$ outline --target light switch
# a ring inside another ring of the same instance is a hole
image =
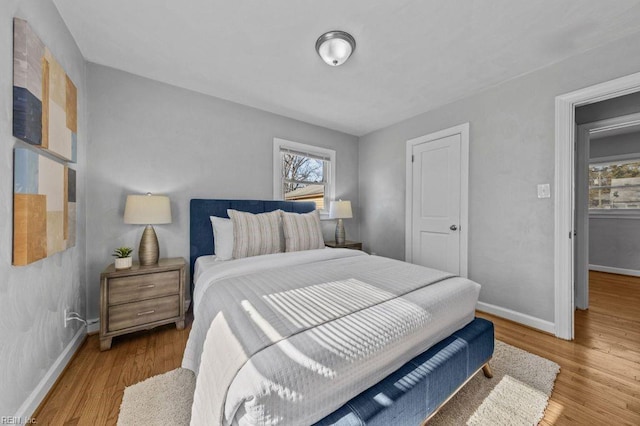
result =
[[[537,187],[538,198],[550,198],[550,184],[538,184]]]

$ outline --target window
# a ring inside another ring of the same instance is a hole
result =
[[[314,201],[321,213],[328,213],[329,201],[333,199],[335,186],[335,151],[332,150],[275,138],[274,143],[274,199],[279,199],[293,201]]]
[[[637,214],[640,209],[640,157],[630,158],[623,158],[595,159],[589,165],[589,213],[633,213]]]

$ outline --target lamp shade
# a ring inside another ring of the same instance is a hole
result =
[[[166,196],[146,194],[148,195],[128,195],[126,202],[124,216],[124,223],[131,224],[153,225],[154,224],[167,224],[172,222],[172,218],[170,204],[170,199]]]
[[[330,210],[329,214],[330,218],[335,218],[339,219],[352,218],[352,210],[350,201],[344,201],[340,200],[338,201],[334,201],[330,203]]]

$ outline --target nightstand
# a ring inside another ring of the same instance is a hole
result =
[[[183,329],[185,325],[185,300],[184,293],[185,285],[186,263],[183,258],[170,258],[159,260],[157,265],[141,266],[136,263],[129,269],[116,270],[113,263],[101,273],[100,337],[100,347],[102,351],[110,349],[113,337],[170,323],[175,322],[178,329]]]
[[[346,240],[344,244],[338,244],[334,241],[327,241],[325,242],[325,246],[333,248],[346,248],[358,250],[362,250],[362,243],[353,241]]]

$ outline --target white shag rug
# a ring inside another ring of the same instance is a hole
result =
[[[496,340],[494,356],[490,363],[494,375],[493,379],[486,379],[481,371],[472,379],[451,399],[429,423],[429,425],[489,425],[494,426],[537,425],[542,418],[560,368],[556,363]],[[179,368],[125,388],[118,421],[118,426],[149,425],[189,425],[192,400],[195,387],[195,377],[191,371]]]
[[[125,388],[117,425],[122,426],[147,425],[189,425],[195,387],[195,376],[191,370],[179,368],[168,372],[155,376],[133,385]]]
[[[487,425],[496,426],[537,425],[542,419],[558,373],[561,367],[554,362],[496,340],[494,355],[489,364],[493,372],[493,379],[487,379],[482,372],[477,373],[442,409],[428,425]]]

